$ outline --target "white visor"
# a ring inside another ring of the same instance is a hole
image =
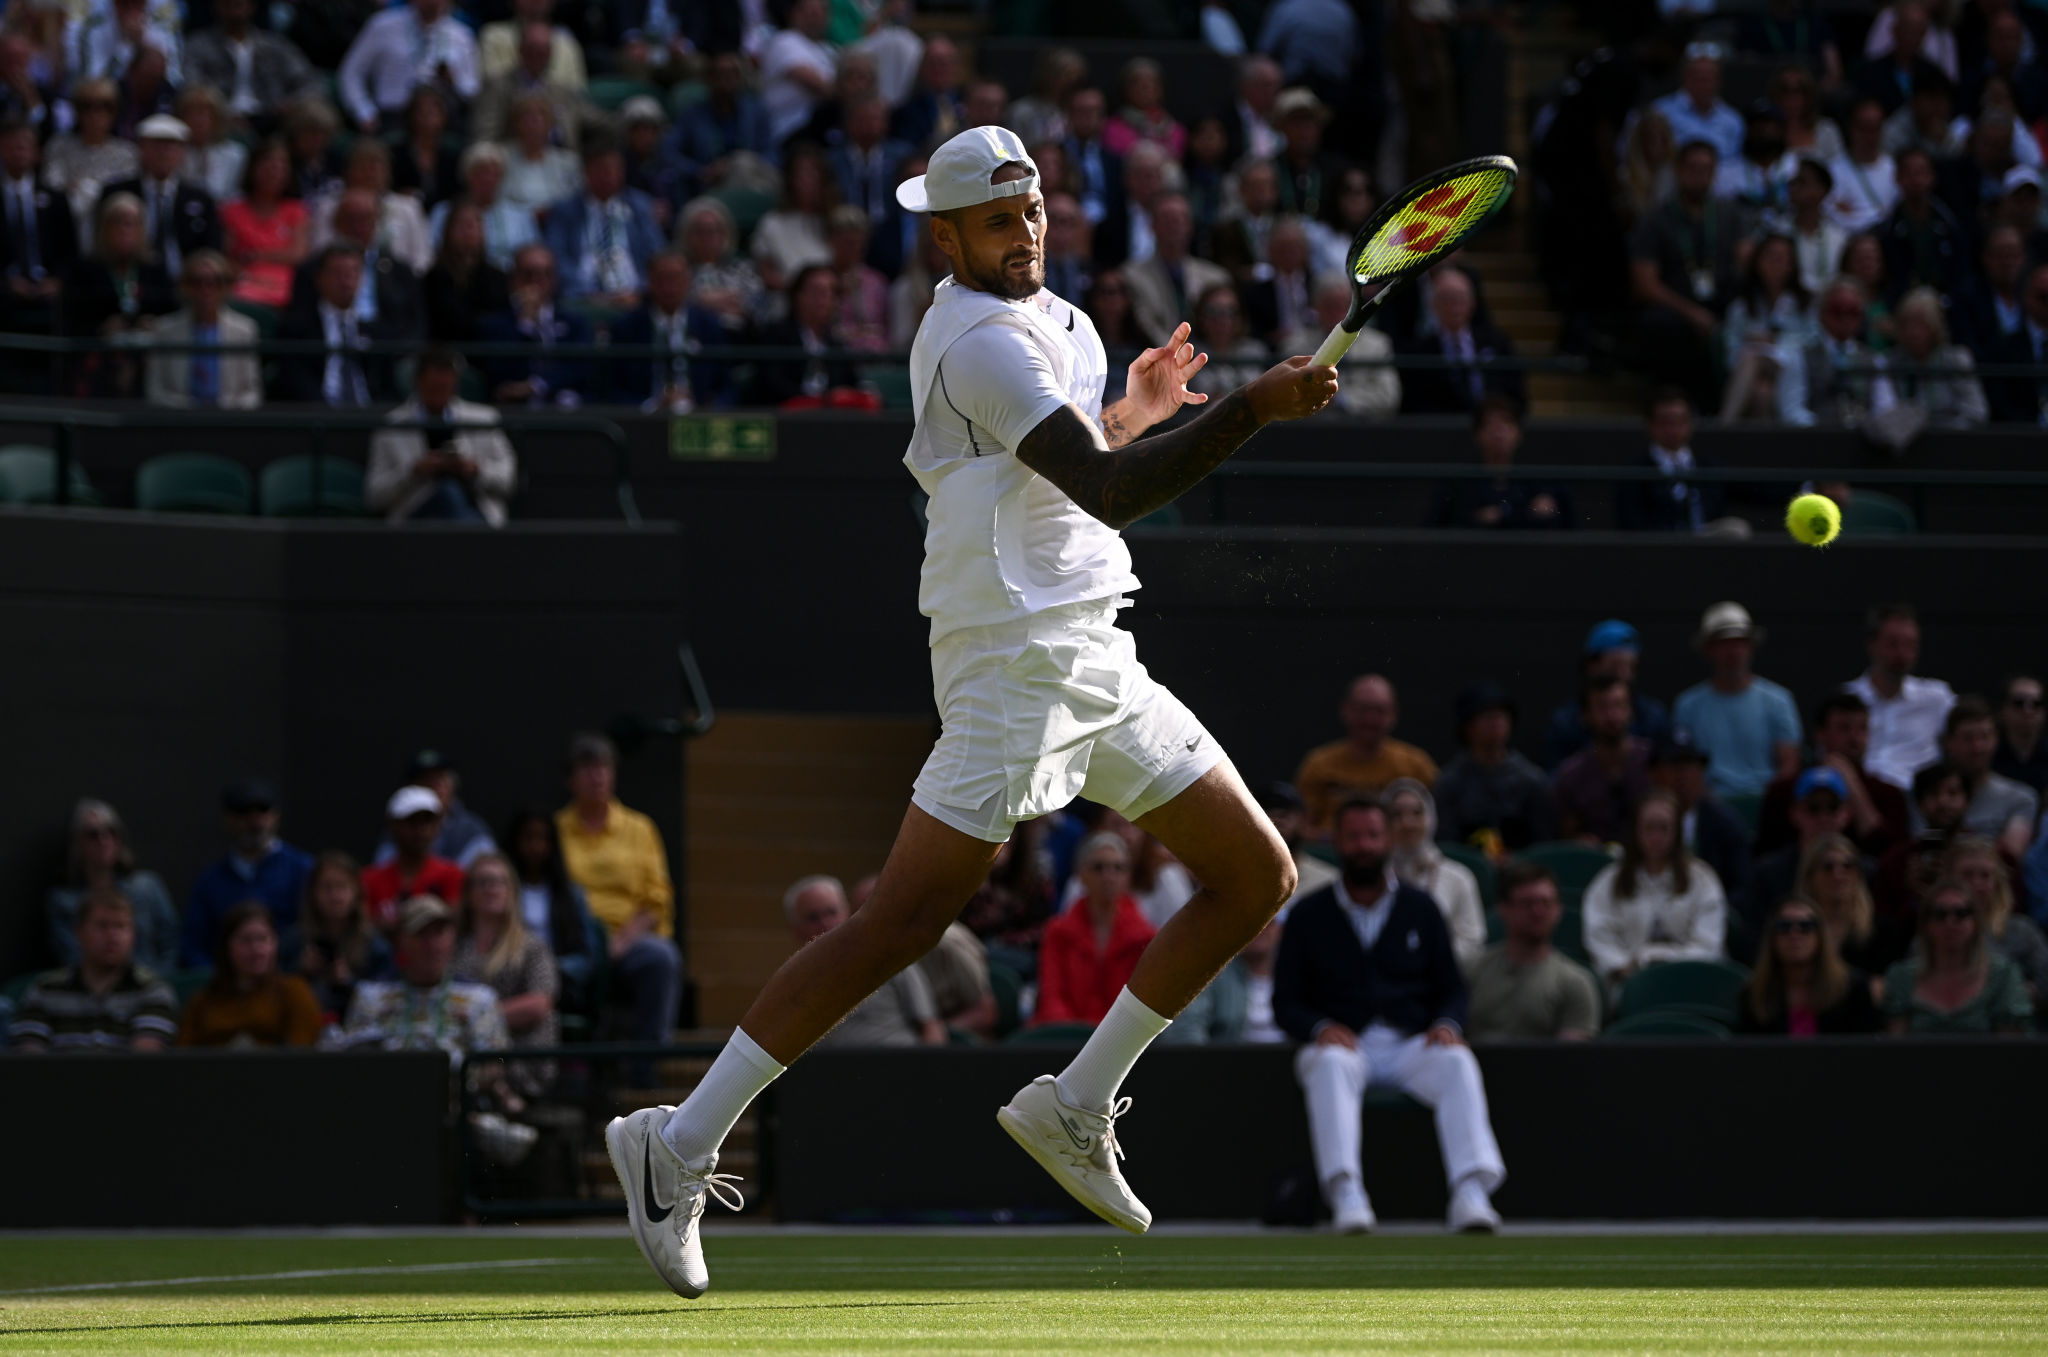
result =
[[[907,179],[895,189],[899,205],[912,212],[941,212],[980,205],[996,199],[1027,194],[1038,188],[1038,173],[1019,138],[1006,128],[990,126],[966,130],[951,138],[930,156],[927,173]],[[1002,165],[1014,162],[1021,163],[1029,173],[1024,177],[993,185],[990,178]]]

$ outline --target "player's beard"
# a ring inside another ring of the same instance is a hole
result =
[[[1030,266],[1021,274],[1012,272],[1007,265],[1019,258],[1016,254],[1006,255],[994,268],[985,269],[975,262],[963,260],[964,281],[974,288],[1010,301],[1021,301],[1033,296],[1044,287],[1044,264],[1042,252],[1035,252],[1029,256]]]

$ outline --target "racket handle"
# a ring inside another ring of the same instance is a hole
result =
[[[1335,365],[1356,341],[1357,332],[1346,328],[1340,323],[1329,335],[1313,355],[1312,364],[1319,366]]]

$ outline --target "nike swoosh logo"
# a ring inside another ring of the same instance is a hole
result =
[[[1066,328],[1070,333],[1075,329],[1074,314],[1070,307],[1069,317]]]
[[[1200,743],[1200,737],[1190,738],[1185,744],[1186,751],[1192,752],[1197,749]]]
[[[1092,1149],[1092,1138],[1084,1138],[1064,1115],[1059,1115],[1058,1120],[1075,1146],[1085,1154]]]
[[[667,1219],[672,1212],[673,1206],[664,1207],[657,1200],[653,1191],[651,1177],[651,1145],[643,1141],[643,1206],[645,1214],[650,1223],[659,1223]]]

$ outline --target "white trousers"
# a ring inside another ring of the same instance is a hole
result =
[[[1362,1185],[1361,1105],[1369,1086],[1397,1088],[1433,1110],[1447,1181],[1453,1190],[1471,1176],[1489,1196],[1505,1180],[1505,1169],[1491,1125],[1484,1086],[1475,1057],[1465,1046],[1429,1046],[1421,1035],[1407,1037],[1388,1027],[1371,1027],[1361,1036],[1358,1049],[1312,1044],[1298,1050],[1294,1067],[1305,1094],[1318,1179],[1325,1189],[1340,1175],[1349,1174]]]

